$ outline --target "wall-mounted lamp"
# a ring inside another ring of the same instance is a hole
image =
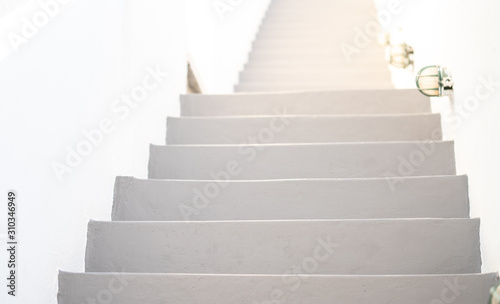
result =
[[[444,67],[437,65],[433,65],[422,68],[418,73],[416,77],[416,85],[420,92],[427,96],[434,97],[449,96],[451,97],[453,93],[453,80],[449,71]]]
[[[413,69],[414,61],[414,48],[405,43],[400,43],[398,44],[392,44],[388,46],[386,51],[387,57],[388,62],[395,67],[405,69],[409,67]]]

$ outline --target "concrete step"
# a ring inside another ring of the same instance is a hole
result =
[[[253,43],[252,50],[256,52],[276,52],[280,50],[287,49],[293,49],[300,52],[311,54],[315,52],[320,48],[324,49],[328,49],[331,53],[341,51],[340,42],[335,40],[327,41],[318,41],[312,40],[305,44],[303,42],[292,39],[282,39],[280,40],[274,39],[272,40],[258,40]],[[359,48],[360,53],[371,52],[375,54],[376,56],[380,56],[380,52],[375,49],[380,49],[380,47],[376,45],[371,45],[368,47],[363,49]]]
[[[456,175],[455,169],[454,146],[453,142],[429,142],[425,143],[403,142],[399,143],[347,143],[325,144],[278,144],[260,145],[252,144],[240,145],[160,146],[150,145],[149,178],[154,179],[211,180],[213,174],[218,175],[221,171],[230,174],[232,180],[290,179],[297,178],[365,178],[374,177]]]
[[[361,11],[361,10],[374,8],[372,1],[366,0],[356,1],[348,2],[344,5],[345,1],[341,2],[340,1],[322,2],[306,2],[306,3],[298,1],[282,2],[275,2],[273,1],[269,7],[269,11],[281,12],[294,11],[300,12],[309,11],[312,13],[318,13],[325,12],[325,9],[336,9],[346,13]]]
[[[299,40],[295,38],[291,37],[272,37],[268,38],[264,37],[259,37],[252,42],[255,44],[272,44],[273,42],[278,43],[284,43],[289,42],[301,47],[306,47],[311,46],[310,43],[317,43],[318,45],[318,49],[333,48],[338,48],[342,42],[348,43],[356,47],[354,44],[354,39],[357,33],[358,32],[353,31],[352,33],[345,33],[341,35],[310,35],[302,37]],[[377,42],[376,36],[368,37],[368,41],[364,41],[363,45],[359,45],[358,47],[364,50],[375,49],[384,49],[378,45]],[[294,32],[292,29],[286,32]],[[319,44],[321,41],[324,44]],[[286,30],[283,30],[284,33]]]
[[[300,54],[298,53],[294,55],[282,55],[270,53],[268,54],[256,55],[250,54],[249,57],[248,64],[253,63],[262,65],[271,63],[276,64],[280,63],[285,64],[285,63],[306,64],[310,64],[314,65],[320,63],[327,66],[334,65],[340,67],[350,66],[350,64],[354,61],[359,64],[364,63],[369,64],[380,65],[385,64],[387,70],[387,64],[385,60],[385,55],[381,53],[377,55],[365,53],[361,50],[360,54],[353,54],[349,56],[345,56],[340,49],[335,50],[330,54],[326,54],[322,56]],[[328,71],[329,69],[325,67],[324,71]],[[347,60],[352,57],[351,61]]]
[[[329,40],[338,41],[340,47],[341,42],[348,43],[352,45],[354,42],[356,37],[361,35],[367,37],[368,41],[374,45],[375,45],[377,37],[375,34],[367,35],[369,34],[364,34],[363,30],[356,30],[352,27],[353,29],[344,33],[341,35],[335,35],[326,31],[316,31],[312,32],[300,31],[260,31],[256,34],[255,38],[256,40],[265,39],[278,39],[299,40],[304,42],[305,45],[309,41]],[[361,31],[363,34],[358,33]]]
[[[355,14],[342,15],[340,14],[324,14],[316,15],[312,20],[310,15],[289,14],[273,15],[270,14],[265,16],[261,23],[262,31],[264,31],[271,26],[276,28],[293,27],[316,28],[331,28],[331,35],[342,35],[350,32],[354,34],[357,27],[363,32],[373,34],[371,33],[377,29],[373,22],[377,22],[374,17],[368,16],[362,16]],[[338,28],[348,29],[344,31],[338,31]],[[366,28],[368,23],[370,26],[367,32]]]
[[[236,93],[243,92],[288,92],[292,91],[299,92],[309,91],[326,90],[364,90],[387,89],[393,89],[393,84],[386,81],[373,81],[371,82],[367,81],[361,82],[353,81],[353,79],[348,79],[344,82],[327,83],[319,82],[288,82],[274,83],[270,84],[265,82],[243,82],[235,86],[234,90]]]
[[[229,144],[250,142],[254,138],[262,143],[323,143],[346,142],[373,142],[441,140],[441,116],[437,114],[416,114],[402,115],[393,115],[339,116],[283,116],[229,117],[220,118],[208,117],[168,117],[166,144],[179,145]],[[286,114],[284,108],[281,114]]]
[[[270,74],[269,76],[260,78],[251,76],[240,79],[239,83],[240,85],[249,84],[255,84],[259,85],[264,84],[268,86],[288,84],[293,84],[307,86],[311,85],[336,86],[354,82],[358,85],[367,85],[372,86],[377,83],[383,85],[388,85],[392,88],[391,76],[389,71],[379,71],[377,75],[372,74],[372,75],[367,74],[360,76],[353,74],[347,74],[343,75],[339,74],[322,75],[314,74],[280,74],[284,76],[280,78],[279,77],[273,78],[273,75],[280,75],[278,74]],[[350,84],[351,86],[356,84]]]
[[[99,304],[98,299],[111,295],[114,303],[128,304],[147,303],[170,303],[174,300],[176,304],[223,304],[246,303],[285,303],[296,304],[309,303],[324,304],[339,303],[348,304],[371,303],[403,303],[407,304],[442,303],[453,300],[453,304],[487,303],[490,288],[498,283],[497,275],[493,273],[483,274],[451,275],[417,276],[330,276],[310,275],[306,276],[288,275],[216,275],[184,274],[148,274],[76,273],[60,272],[59,277],[59,291],[58,296],[59,304],[89,303],[88,298]]]
[[[479,273],[481,269],[479,242],[479,219],[407,219],[403,220],[307,220],[285,221],[139,222],[89,222],[86,256],[86,272],[176,273],[245,274],[285,274],[300,265],[307,268],[316,265],[315,274],[350,274],[383,275],[408,274],[456,274]]]
[[[291,73],[295,73],[306,74],[312,71],[322,71],[341,70],[345,69],[361,71],[383,71],[388,70],[388,65],[385,61],[375,62],[366,62],[358,61],[356,55],[349,56],[350,61],[347,60],[335,62],[322,62],[318,61],[314,62],[309,62],[302,60],[287,60],[265,61],[251,61],[245,64],[244,70],[260,69],[275,70],[287,70]]]
[[[304,36],[315,36],[320,35],[333,38],[347,39],[351,41],[354,40],[354,36],[358,34],[363,36],[374,37],[378,36],[377,26],[374,22],[374,18],[363,16],[354,15],[350,16],[343,16],[339,14],[316,15],[312,16],[292,14],[283,14],[281,15],[267,16],[260,24],[256,37],[260,38],[262,33],[264,35],[275,33],[275,32],[289,34],[300,34]],[[344,31],[338,31],[337,28],[344,28]],[[318,18],[313,21],[309,20],[312,18]]]
[[[299,50],[292,52],[264,51],[254,50],[249,55],[249,62],[258,61],[290,60],[299,60],[306,59],[310,61],[330,62],[334,63],[346,60],[343,52],[340,47],[338,48],[333,48],[325,51],[309,51]],[[370,62],[385,62],[385,51],[381,49],[377,50],[372,49],[370,50],[365,50],[356,55],[357,61]]]
[[[321,33],[332,38],[343,40],[349,38],[350,41],[354,40],[354,35],[360,31],[370,37],[376,37],[375,33],[372,32],[370,27],[367,32],[365,29],[366,22],[366,18],[354,20],[347,17],[339,17],[332,21],[329,21],[325,26],[325,22],[322,20],[315,22],[302,22],[301,20],[287,21],[286,20],[273,22],[269,22],[269,20],[264,20],[260,25],[259,32],[270,32],[268,33],[277,32],[292,32],[309,33],[309,35],[313,35],[315,33]],[[333,31],[332,28],[344,27],[350,29],[344,32]],[[321,45],[321,47],[325,47],[326,45]]]
[[[259,32],[269,32],[278,31],[282,32],[287,31],[300,31],[302,32],[309,31],[310,34],[318,32],[319,33],[330,33],[330,37],[342,37],[343,39],[350,38],[349,40],[354,40],[354,35],[360,31],[370,37],[375,37],[375,34],[371,27],[366,30],[366,24],[372,21],[365,17],[359,18],[359,16],[350,17],[337,15],[337,17],[331,16],[329,21],[325,15],[325,17],[317,16],[321,18],[312,22],[302,16],[298,16],[268,17],[262,21],[259,27]],[[344,27],[349,30],[340,32],[332,29],[338,28],[340,27]]]
[[[364,6],[362,7],[358,6],[354,9],[350,10],[346,10],[345,8],[337,6],[328,6],[313,8],[298,6],[283,5],[279,6],[271,6],[266,13],[264,21],[273,22],[284,20],[294,22],[298,19],[304,20],[304,21],[309,23],[317,21],[318,19],[322,20],[327,27],[333,21],[338,19],[350,21],[349,17],[358,19],[371,20],[376,21],[375,17],[376,11],[372,6]]]
[[[294,93],[254,94],[203,95],[199,94],[181,95],[181,116],[232,116],[255,115],[277,115],[280,111],[284,111],[289,115],[352,115],[375,114],[398,114],[427,113],[431,112],[430,99],[416,90],[391,90],[341,91],[325,91]]]
[[[340,11],[333,8],[324,9],[322,12],[302,10],[298,11],[287,11],[282,8],[281,9],[275,8],[277,9],[270,8],[266,13],[261,24],[265,26],[297,25],[302,24],[307,27],[322,23],[323,28],[330,28],[333,34],[338,34],[343,32],[337,30],[342,23],[344,22],[349,25],[353,24],[358,24],[363,25],[370,21],[375,21],[375,17],[374,14],[370,14],[371,10],[364,10],[368,14],[361,14],[359,12]]]
[[[293,1],[273,1],[270,6],[270,10],[274,9],[285,10],[316,10],[320,11],[322,8],[329,7],[340,9],[346,12],[357,11],[360,5],[365,8],[373,8],[373,2],[368,0],[356,0],[351,2],[347,2],[344,6],[344,1],[325,1],[320,1],[302,2],[298,0]]]
[[[299,21],[271,22],[265,18],[261,22],[258,29],[259,31],[278,30],[308,30],[312,32],[317,31],[330,31],[332,36],[340,36],[345,35],[345,32],[334,30],[336,27],[355,24],[366,25],[367,21],[373,20],[371,16],[364,16],[349,14],[343,17],[341,13],[336,15],[336,18],[332,18],[332,14],[327,20],[328,16],[318,15],[324,20],[307,20],[307,22]],[[273,17],[270,14],[269,17]],[[326,18],[327,22],[324,22]]]
[[[363,70],[347,67],[349,66],[332,66],[330,70],[325,71],[317,66],[313,66],[297,70],[286,66],[279,68],[266,67],[266,65],[260,65],[244,69],[240,74],[260,74],[264,77],[269,77],[265,75],[275,75],[280,76],[285,75],[291,77],[301,77],[301,79],[314,77],[316,82],[322,80],[317,77],[333,76],[336,77],[343,75],[342,79],[337,79],[337,81],[349,77],[368,77],[368,75],[374,77],[386,77],[389,73],[389,68],[386,66],[370,66]]]
[[[310,40],[306,45],[301,41],[293,39],[279,39],[281,40],[273,39],[271,40],[267,39],[265,40],[258,40],[254,41],[252,47],[252,51],[257,52],[277,52],[281,50],[288,50],[292,49],[298,52],[306,52],[310,54],[322,49],[330,52],[337,52],[342,49],[340,48],[341,42],[338,40],[330,39],[326,41],[320,41]],[[380,50],[385,51],[377,45],[370,44],[370,46],[365,48],[359,48],[360,53],[373,53],[380,57]]]
[[[273,0],[272,4],[270,5],[281,4],[299,5],[306,6],[310,6],[312,7],[320,5],[331,5],[335,4],[341,6],[341,8],[344,2],[345,1],[337,0],[313,0],[306,2],[301,1],[303,0]],[[373,5],[372,1],[366,0],[355,0],[351,3],[358,5],[362,5],[366,6]],[[351,7],[348,4],[347,7]]]
[[[343,33],[339,34],[335,34],[330,31],[324,29],[320,30],[311,31],[303,30],[288,30],[286,29],[282,30],[276,29],[278,30],[263,30],[258,32],[255,36],[255,40],[266,39],[276,39],[274,38],[293,40],[298,40],[303,41],[304,45],[308,41],[321,39],[325,41],[336,41],[340,44],[342,42],[347,42],[353,43],[356,36],[360,35],[367,36],[369,40],[375,42],[377,36],[369,32],[373,35],[367,35],[359,34],[359,30],[355,30],[347,31]],[[354,24],[351,28],[355,28]],[[327,46],[328,45],[324,45],[323,48]],[[360,31],[364,34],[363,30]]]
[[[344,54],[340,48],[333,48],[329,50],[321,52],[313,51],[299,50],[296,52],[281,53],[276,51],[258,51],[260,50],[252,51],[249,55],[249,61],[260,61],[289,60],[291,61],[296,60],[300,60],[304,58],[327,63],[334,63],[345,60]],[[383,50],[379,51],[361,51],[355,56],[365,62],[376,62],[380,61],[385,62],[385,54]],[[325,68],[325,72],[329,72]],[[356,71],[360,73],[364,71]]]
[[[264,81],[270,83],[287,81],[302,81],[307,80],[307,82],[313,81],[316,82],[323,82],[327,81],[331,83],[341,82],[348,78],[353,79],[357,79],[357,81],[378,81],[382,80],[388,82],[392,81],[390,73],[388,69],[371,70],[365,71],[355,70],[346,68],[344,69],[336,69],[324,72],[319,72],[315,73],[311,72],[307,73],[300,73],[288,71],[278,70],[273,71],[269,69],[262,71],[249,71],[247,70],[240,72],[239,78],[240,82],[255,82]]]
[[[218,181],[144,180],[127,177],[116,177],[112,217],[114,221],[172,221],[195,220],[209,221],[220,220],[279,220],[302,219],[359,219],[382,218],[468,218],[469,210],[467,176],[408,177],[369,179],[338,179],[243,181],[226,181],[227,176],[214,176]]]

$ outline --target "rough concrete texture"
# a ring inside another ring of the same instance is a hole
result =
[[[479,219],[398,219],[394,220],[325,220],[279,221],[167,222],[90,222],[86,255],[86,272],[199,273],[238,274],[283,274],[295,268],[312,269],[318,274],[460,274],[480,272],[479,229]]]
[[[354,90],[350,91],[325,91],[290,93],[278,93],[272,94],[266,93],[219,95],[204,95],[194,94],[180,96],[182,116],[231,116],[254,115],[276,115],[280,113],[288,115],[352,115],[375,114],[392,114],[429,113],[431,109],[430,104],[430,99],[416,90]]]
[[[359,219],[382,218],[468,218],[469,208],[467,193],[467,176],[437,176],[435,177],[402,177],[390,179],[340,179],[241,181],[223,181],[143,180],[127,177],[116,178],[112,218],[116,221],[171,221],[194,220],[267,220],[290,219]]]
[[[418,114],[413,115],[325,116],[280,116],[258,117],[194,118],[183,118],[169,117],[167,121],[167,144],[227,144],[242,143],[254,141],[261,143],[321,143],[352,142],[407,141],[442,140],[441,117],[437,114]]]
[[[146,303],[151,304],[173,303],[180,304],[202,303],[206,304],[263,303],[270,303],[274,302],[296,304],[310,303],[323,304],[339,303],[346,304],[373,303],[403,303],[407,304],[440,303],[466,304],[487,303],[489,294],[488,290],[498,282],[496,274],[440,275],[414,276],[334,276],[326,275],[291,276],[277,275],[273,276],[255,275],[145,274],[123,274],[95,273],[79,274],[62,272],[59,276],[59,304],[88,303],[88,298],[97,300],[111,295],[113,303],[128,304]]]
[[[408,142],[399,143],[349,143],[327,144],[294,144],[250,145],[156,146],[152,145],[150,149],[149,178],[156,179],[173,179],[210,180],[215,175],[228,175],[234,180],[305,178],[358,178],[398,176],[451,175],[456,174],[455,167],[453,142],[430,142],[426,143]]]

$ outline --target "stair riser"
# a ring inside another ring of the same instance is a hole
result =
[[[113,221],[173,221],[196,220],[208,221],[219,220],[350,219],[391,218],[467,218],[469,212],[467,194],[467,178],[463,176],[383,179],[315,180],[300,180],[249,182],[225,182],[226,176],[213,176],[217,181],[154,181],[120,177],[116,179],[113,209]]]
[[[347,79],[351,79],[362,82],[369,81],[379,81],[381,80],[389,82],[391,79],[388,69],[387,71],[382,70],[366,71],[363,73],[354,73],[350,72],[346,69],[336,69],[338,70],[333,70],[327,73],[313,73],[313,72],[301,74],[302,73],[287,73],[286,71],[276,72],[265,71],[257,72],[246,71],[240,73],[239,82],[255,82],[264,81],[268,83],[279,82],[297,81],[334,82],[342,82]]]
[[[281,55],[272,53],[259,55],[259,54],[250,53],[248,63],[262,64],[285,61],[304,64],[313,64],[320,63],[326,65],[334,64],[340,67],[347,66],[355,59],[358,64],[364,63],[371,64],[384,63],[385,59],[384,55],[380,54],[372,56],[362,52],[359,54],[353,54],[347,58],[340,50],[333,50],[331,54],[319,55],[313,54],[307,57],[302,54],[290,55],[285,54]],[[352,57],[351,61],[348,60]]]
[[[354,44],[354,39],[358,33],[354,32],[350,34],[339,36],[315,35],[303,36],[302,39],[298,40],[292,37],[275,37],[276,35],[272,37],[259,37],[253,40],[253,45],[264,45],[269,44],[271,45],[279,43],[288,43],[296,45],[299,47],[310,47],[314,45],[318,45],[318,50],[330,48],[335,47],[340,47],[340,44],[343,42]],[[363,50],[384,50],[381,46],[377,44],[377,39],[373,36],[368,36],[368,42],[365,43]],[[288,51],[292,51],[290,48]]]
[[[263,69],[270,70],[286,70],[290,73],[307,73],[311,71],[329,71],[341,69],[348,69],[362,71],[383,71],[388,69],[388,65],[384,61],[368,63],[358,62],[355,56],[351,57],[351,62],[344,61],[340,61],[336,63],[307,62],[295,60],[296,61],[284,61],[262,62],[256,61],[248,62],[245,66],[245,70]]]
[[[179,273],[249,274],[285,274],[296,265],[308,273],[321,274],[369,274],[373,275],[408,274],[459,274],[480,272],[479,231],[479,221],[470,219],[427,220],[363,220],[341,221],[197,222],[90,222],[86,258],[86,272]]]
[[[337,144],[297,145],[273,145],[207,146],[150,146],[149,178],[156,179],[211,180],[211,174],[222,172],[228,172],[233,180],[249,180],[303,178],[358,178],[366,177],[455,175],[454,147],[452,142],[435,142],[433,143],[387,143],[351,144],[347,143]]]
[[[321,83],[311,83],[287,82],[276,84],[255,83],[245,82],[235,86],[234,90],[236,93],[253,92],[301,92],[315,90],[364,90],[385,89],[389,89],[393,87],[391,83],[387,82],[343,82],[323,84]]]
[[[183,118],[169,117],[167,123],[167,144],[180,145],[215,144],[229,144],[251,142],[255,138],[261,139],[260,143],[323,143],[346,142],[375,142],[441,140],[441,122],[439,113],[419,115],[370,116],[338,117],[305,117],[283,116],[244,118]],[[286,109],[282,109],[280,114],[286,114]],[[267,141],[263,142],[264,137]]]
[[[339,42],[334,41],[324,42],[318,42],[310,41],[307,45],[293,40],[283,40],[281,41],[274,41],[255,43],[253,44],[252,52],[259,53],[276,53],[293,54],[302,53],[303,55],[314,56],[317,54],[322,55],[343,54]],[[385,52],[378,47],[370,47],[361,49],[360,50],[359,54],[363,53],[366,57],[371,53],[373,57],[378,57],[385,58]],[[322,48],[318,45],[322,43]],[[290,52],[290,48],[295,51]]]
[[[270,53],[274,53],[286,50],[294,49],[297,52],[301,52],[304,54],[310,54],[311,57],[320,50],[328,49],[330,51],[323,51],[320,53],[333,53],[337,54],[341,51],[339,42],[335,41],[321,42],[317,41],[311,41],[306,44],[293,40],[287,40],[277,41],[273,40],[273,41],[266,42],[266,41],[253,44],[252,50],[259,53],[269,52]],[[369,52],[374,53],[374,56],[380,57],[381,55],[378,49],[372,46],[372,47],[361,49],[359,53]],[[386,55],[382,52],[382,59]]]
[[[348,32],[341,35],[334,35],[331,31],[321,30],[310,31],[300,30],[299,31],[293,30],[275,30],[265,31],[259,32],[256,36],[256,41],[271,39],[276,39],[299,40],[305,44],[309,41],[319,40],[335,42],[336,41],[340,47],[340,43],[344,42],[352,44],[357,36],[363,35],[358,32],[361,31],[364,35],[363,29],[355,26],[352,32]],[[367,32],[363,37],[367,37],[372,43],[376,42],[376,36],[371,32]],[[323,45],[323,48],[327,47],[327,45]]]
[[[312,41],[307,44],[303,44],[299,47],[294,45],[298,43],[298,42],[292,39],[283,39],[279,40],[261,41],[258,45],[254,45],[249,57],[256,57],[257,59],[263,56],[272,55],[274,60],[282,60],[293,56],[293,59],[301,59],[315,57],[321,58],[322,60],[326,61],[335,56],[343,56],[343,50],[339,47],[340,43],[335,41],[329,41],[322,47],[315,47],[316,42]],[[359,57],[363,57],[375,59],[385,58],[385,52],[383,48],[371,46],[370,47],[364,48],[356,55]]]
[[[346,65],[331,66],[329,69],[322,69],[316,66],[302,67],[295,69],[289,66],[287,68],[287,63],[283,62],[280,68],[278,63],[273,67],[272,65],[248,63],[249,67],[240,73],[240,76],[247,75],[253,75],[258,74],[263,77],[268,77],[273,76],[273,78],[290,77],[299,77],[300,80],[308,79],[310,77],[340,77],[339,82],[346,77],[354,76],[359,77],[367,77],[371,76],[378,77],[384,77],[388,75],[385,70],[389,70],[388,66],[380,65],[369,65],[363,70],[356,71],[350,68]]]
[[[374,19],[364,16],[353,16],[335,17],[334,21],[331,16],[327,25],[325,26],[324,20],[329,17],[321,15],[320,19],[310,22],[306,22],[307,18],[297,19],[305,16],[296,16],[296,18],[290,17],[291,20],[271,22],[265,19],[261,23],[258,30],[263,32],[272,31],[307,31],[311,32],[320,31],[330,32],[331,36],[345,36],[346,32],[340,32],[336,30],[339,27],[351,26],[352,25],[362,26]],[[274,17],[273,15],[268,17]]]
[[[322,85],[327,86],[343,84],[350,80],[357,83],[359,85],[373,85],[374,83],[378,83],[382,85],[390,85],[391,83],[389,72],[385,73],[381,72],[379,77],[370,75],[362,76],[338,75],[327,77],[323,77],[320,75],[313,75],[303,76],[306,74],[302,74],[302,81],[299,74],[273,78],[272,75],[260,78],[258,77],[245,77],[245,79],[240,79],[240,85],[249,84],[264,84],[267,86],[288,84],[307,85]]]
[[[227,304],[242,303],[259,303],[264,304],[274,301],[293,304],[310,303],[314,298],[314,303],[321,304],[341,303],[346,304],[358,304],[370,301],[374,303],[401,303],[412,304],[431,303],[433,299],[442,300],[444,291],[445,300],[452,296],[455,304],[488,303],[488,289],[497,283],[495,274],[447,276],[410,276],[364,277],[310,276],[306,277],[292,276],[287,277],[277,276],[219,276],[185,275],[82,274],[62,273],[59,276],[59,304],[88,303],[88,298],[97,300],[99,296],[103,298],[107,295],[111,295],[114,303],[128,304],[147,303],[170,303],[174,300],[176,304],[211,303]],[[457,297],[453,291],[458,292]],[[359,286],[363,286],[362,292]]]
[[[348,16],[327,16],[323,15],[314,17],[316,18],[312,22],[308,16],[288,15],[276,16],[278,15],[266,17],[262,22],[257,35],[260,33],[264,33],[268,30],[293,30],[298,29],[300,30],[311,29],[311,34],[317,31],[327,32],[329,28],[331,37],[343,37],[346,39],[353,40],[357,30],[358,29],[375,37],[375,31],[379,28],[374,21],[375,18],[366,18],[352,17],[357,19],[352,19]],[[344,28],[347,30],[341,32],[337,30],[339,28]],[[332,21],[333,17],[336,19]]]
[[[289,94],[251,94],[229,95],[181,95],[181,110],[182,116],[224,116],[255,115],[275,115],[278,110],[285,109],[288,115],[345,115],[368,114],[395,114],[430,113],[430,99],[416,90],[390,90],[386,91],[378,90],[376,91],[359,91],[313,92]]]
[[[305,45],[309,42],[322,41],[327,41],[338,42],[338,47],[340,48],[341,43],[347,43],[351,45],[356,46],[354,43],[358,39],[362,39],[368,41],[363,44],[367,44],[373,47],[376,46],[377,39],[377,35],[370,29],[367,30],[359,26],[353,26],[352,30],[342,35],[335,35],[329,32],[325,31],[271,31],[259,32],[256,36],[256,40],[280,39],[289,40],[302,41]],[[327,45],[324,45],[325,48]]]
[[[355,22],[362,24],[368,21],[375,21],[376,12],[370,8],[357,8],[357,11],[352,13],[333,8],[313,9],[309,9],[300,8],[292,9],[273,7],[266,14],[263,21],[268,24],[293,23],[302,22],[308,24],[317,23],[321,22],[324,27],[338,24],[345,21],[348,24]]]

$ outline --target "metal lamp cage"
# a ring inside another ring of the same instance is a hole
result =
[[[389,45],[388,56],[388,60],[390,64],[398,68],[402,68],[404,69],[414,65],[414,61],[413,57],[414,55],[414,51],[412,47],[405,43]]]
[[[418,73],[416,77],[416,83],[417,87],[424,95],[432,97],[440,97],[444,95],[449,95],[453,89],[453,82],[450,74],[447,69],[442,67],[438,65],[434,65],[430,66],[427,66],[421,69]]]

